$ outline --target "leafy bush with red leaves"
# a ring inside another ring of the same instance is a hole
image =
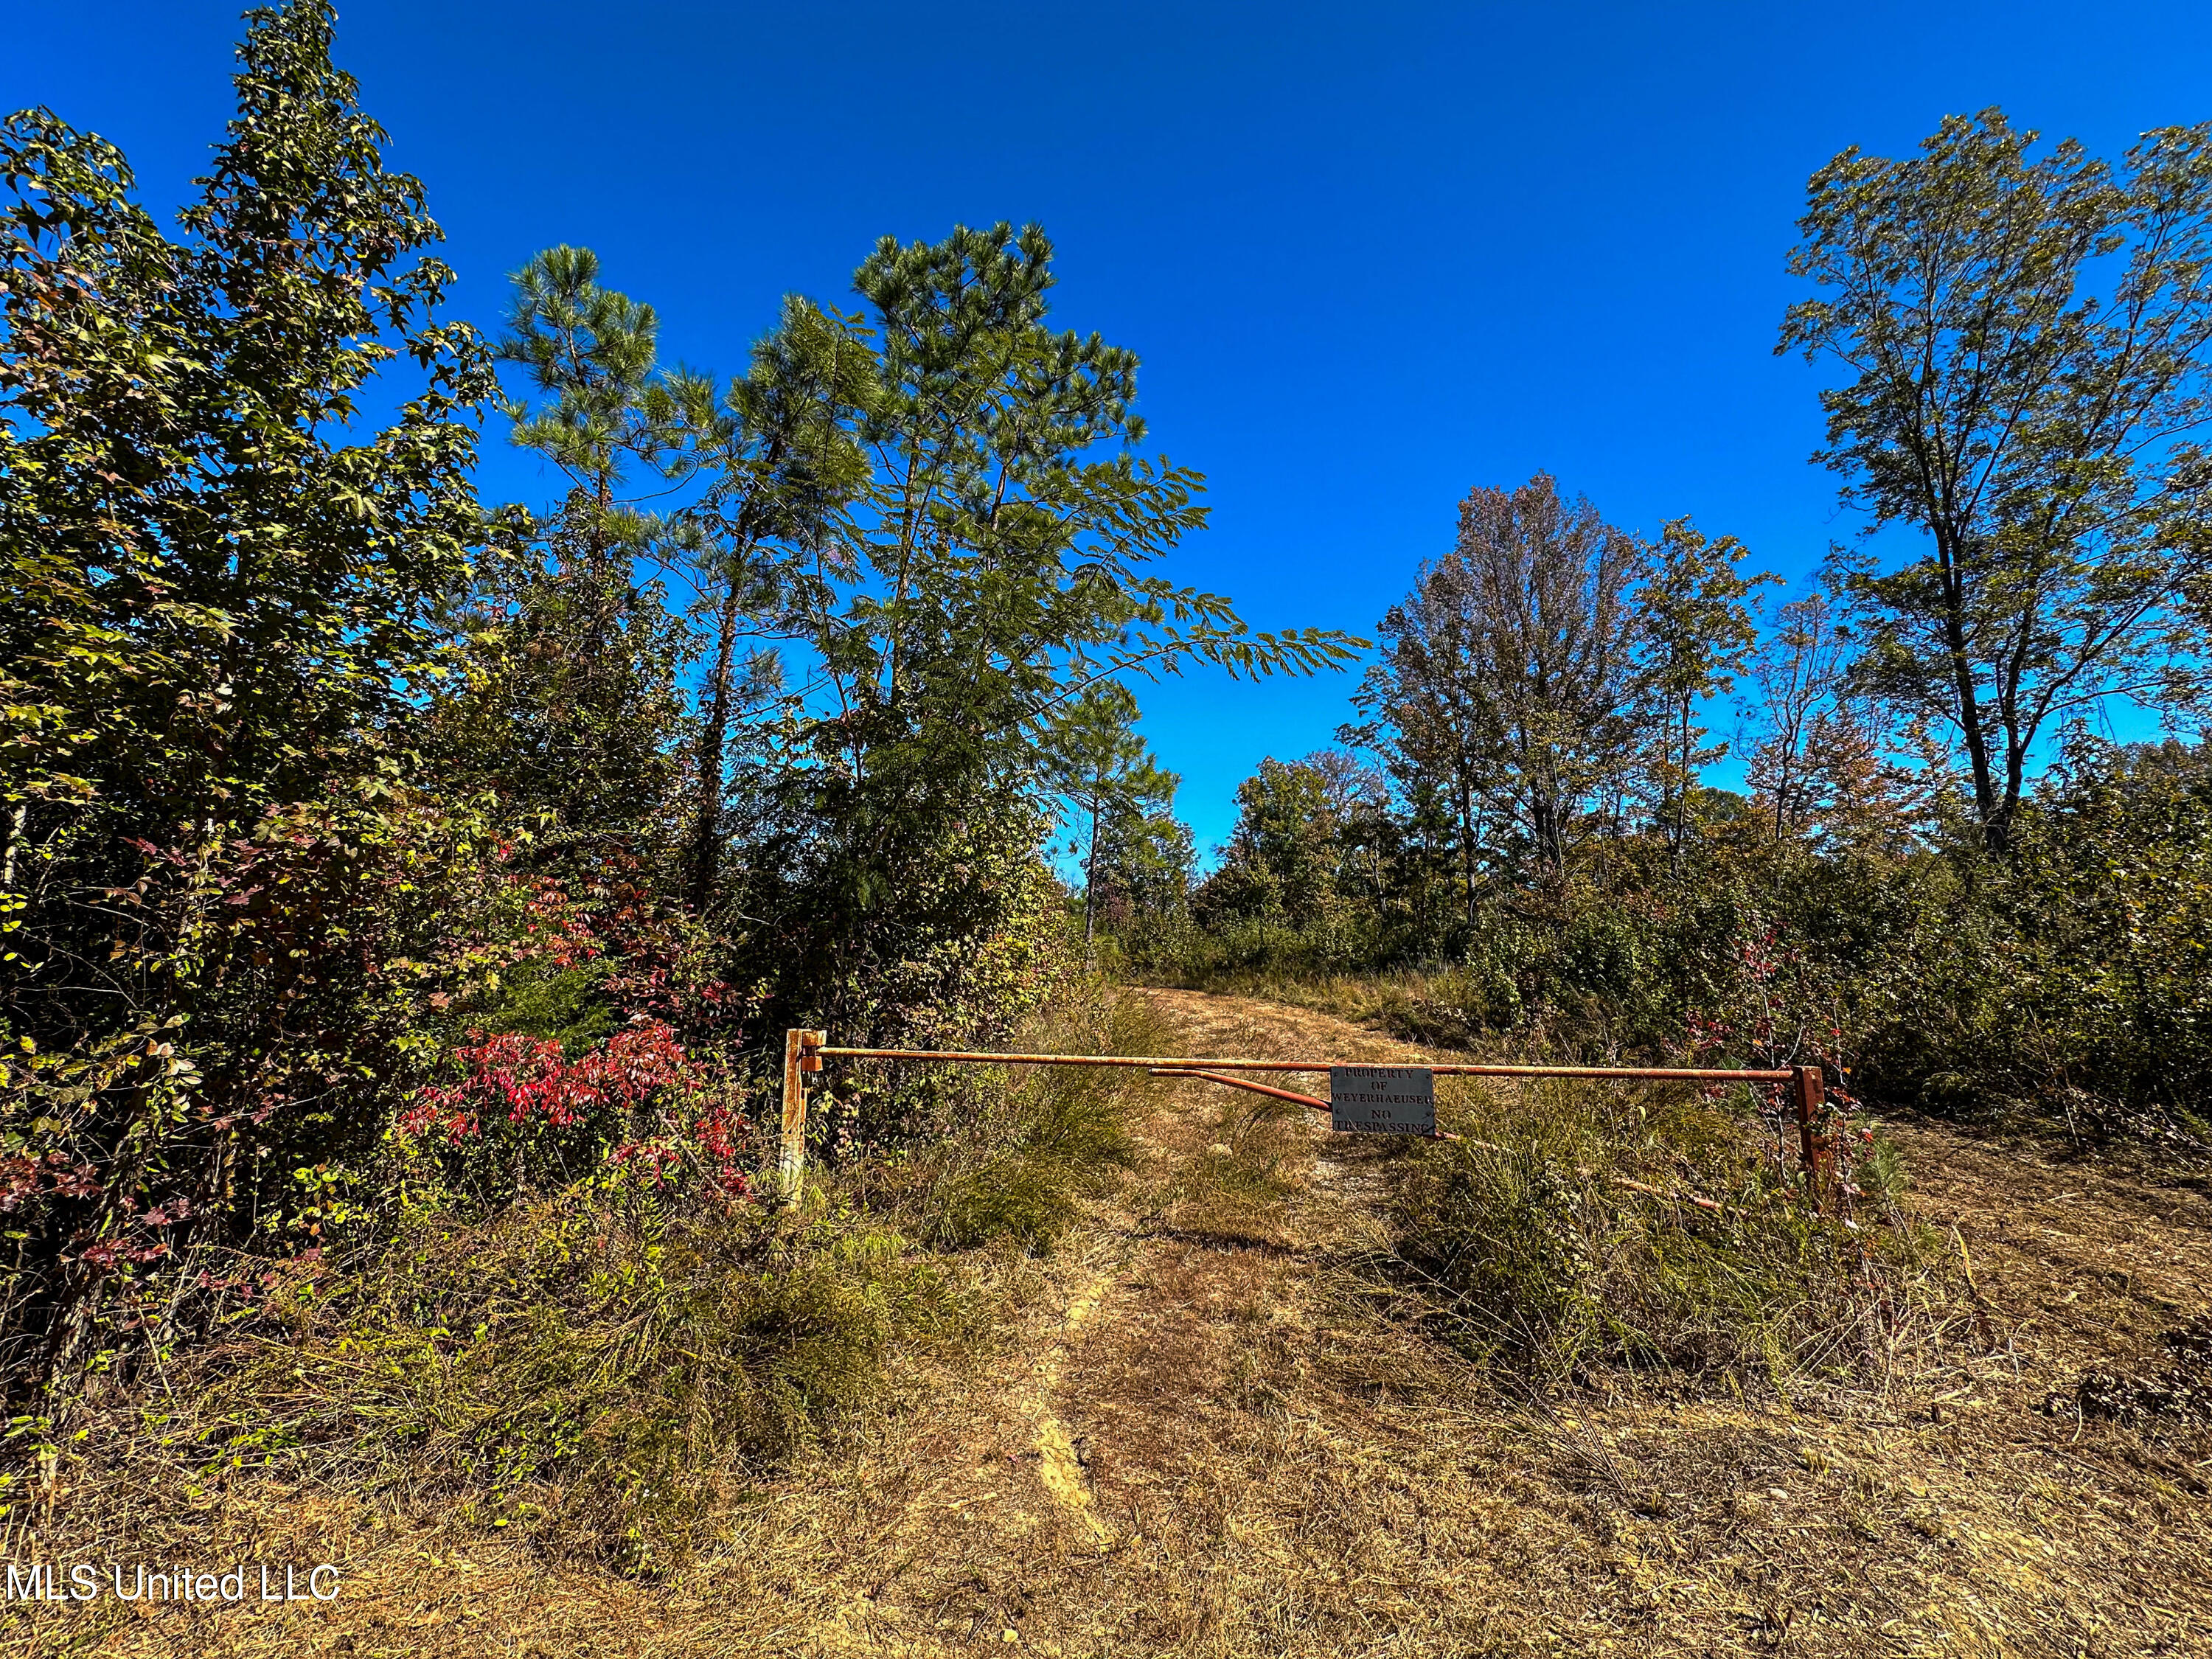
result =
[[[663,1184],[689,1173],[708,1189],[731,1199],[751,1195],[754,1184],[741,1159],[750,1145],[750,1123],[735,1104],[731,1082],[685,1049],[666,1022],[639,1017],[634,1024],[572,1060],[558,1041],[518,1032],[490,1033],[474,1028],[453,1054],[461,1077],[422,1089],[398,1121],[398,1133],[414,1152],[443,1160],[462,1185],[483,1189],[490,1170],[504,1171],[511,1190],[534,1175],[554,1180],[574,1179],[596,1159],[633,1169]]]

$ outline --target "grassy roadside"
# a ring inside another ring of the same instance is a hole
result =
[[[2192,1655],[2212,1647],[2212,1508],[2204,1488],[2212,1425],[2179,1393],[2182,1362],[2169,1339],[2211,1310],[2212,1221],[2190,1189],[2145,1184],[2130,1170],[2013,1155],[1931,1124],[1898,1132],[1910,1184],[1894,1200],[1923,1255],[1872,1288],[1779,1270],[1793,1252],[1738,1239],[1734,1260],[1770,1270],[1753,1297],[1693,1275],[1657,1304],[1638,1301],[1668,1267],[1604,1234],[1583,1266],[1541,1282],[1581,1288],[1577,1348],[1540,1328],[1517,1352],[1458,1303],[1467,1288],[1411,1279],[1400,1252],[1431,1232],[1437,1191],[1462,1182],[1456,1214],[1493,1228],[1527,1206],[1480,1149],[1311,1139],[1305,1171],[1269,1240],[1231,1249],[1218,1238],[1178,1231],[1143,1264],[1122,1317],[1098,1332],[1073,1369],[1102,1506],[1158,1546],[1119,1564],[1109,1640],[1071,1651],[1222,1654],[1787,1654],[1808,1656]],[[1455,1104],[1460,1127],[1549,1148],[1566,1174],[1566,1226],[1613,1213],[1598,1175],[1632,1168],[1658,1186],[1656,1152],[1697,1139],[1704,1103],[1676,1102],[1692,1118],[1651,1132],[1625,1097],[1468,1090]],[[1245,1050],[1413,1060],[1406,1047],[1302,1009],[1161,991],[1155,1002]],[[1700,1256],[1705,1212],[1615,1188],[1636,1207],[1621,1224]],[[2145,1406],[2131,1420],[2097,1391],[2109,1376]],[[1782,1351],[1743,1363],[1742,1338],[1765,1328]],[[1842,1293],[1862,1318],[1842,1332],[1821,1322]],[[1885,1289],[1916,1298],[1900,1322],[1883,1319]],[[1674,1352],[1636,1348],[1684,1317]],[[1524,1294],[1512,1276],[1487,1288],[1510,1310]]]
[[[97,1395],[54,1513],[18,1517],[9,1536],[15,1558],[197,1559],[221,1541],[283,1534],[295,1516],[345,1515],[374,1529],[431,1515],[455,1538],[518,1542],[538,1557],[647,1582],[672,1580],[725,1543],[762,1484],[803,1456],[836,1449],[911,1391],[911,1377],[995,1352],[1038,1291],[1043,1259],[1132,1164],[1132,1080],[1119,1072],[1073,1070],[898,1080],[940,1118],[942,1133],[901,1153],[853,1153],[817,1165],[799,1211],[757,1203],[678,1203],[651,1184],[610,1172],[473,1219],[433,1212],[276,1285],[228,1340],[180,1356]],[[1032,1036],[1079,1053],[1143,1039],[1140,1011],[1102,994],[1066,999]]]
[[[1200,1084],[1144,1083],[1126,1121],[1136,1162],[1039,1255],[1008,1241],[960,1252],[908,1247],[914,1261],[961,1267],[960,1289],[990,1316],[886,1352],[873,1401],[777,1462],[754,1467],[688,1568],[646,1576],[465,1516],[431,1495],[256,1476],[139,1504],[168,1547],[346,1563],[346,1596],[333,1610],[163,1608],[65,1627],[82,1652],[495,1656],[1038,1654],[1061,1659],[1596,1654],[1861,1656],[2191,1656],[2212,1647],[2212,1514],[2191,1465],[2212,1449],[2159,1393],[2179,1362],[2163,1336],[2203,1310],[2212,1232],[2176,1195],[2094,1169],[2021,1160],[1936,1127],[1899,1132],[1916,1182],[1898,1201],[1952,1250],[1929,1289],[1954,1322],[1890,1364],[1830,1365],[1817,1346],[1778,1369],[1609,1352],[1603,1336],[1558,1373],[1509,1348],[1486,1353],[1441,1293],[1402,1272],[1421,1193],[1460,1177],[1458,1148],[1332,1139],[1309,1121]],[[1158,992],[1147,1050],[1415,1059],[1405,1045],[1302,1008]],[[1446,1109],[1498,1138],[1540,1129],[1561,1161],[1661,1176],[1632,1111],[1567,1101],[1461,1098]],[[1971,1253],[1978,1308],[1957,1265],[1954,1224]],[[919,1205],[935,1180],[911,1174],[899,1186]],[[1605,1308],[1619,1298],[1601,1276],[1582,1291]]]

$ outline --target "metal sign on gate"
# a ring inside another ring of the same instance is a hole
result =
[[[1432,1135],[1436,1133],[1434,1072],[1425,1066],[1333,1066],[1328,1072],[1331,1129],[1340,1132]]]

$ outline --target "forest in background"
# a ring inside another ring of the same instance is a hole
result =
[[[428,207],[330,58],[331,9],[300,0],[249,17],[234,122],[173,236],[137,206],[124,157],[36,109],[0,131],[7,235],[0,319],[0,526],[15,600],[0,621],[6,711],[2,1195],[10,1250],[0,1336],[14,1448],[52,1480],[86,1398],[248,1329],[280,1330],[454,1377],[506,1413],[458,1453],[488,1484],[591,1455],[645,1494],[678,1418],[715,1445],[770,1446],[848,1397],[890,1329],[939,1293],[908,1248],[1048,1243],[1085,1182],[1128,1158],[1106,1096],[1056,1084],[1010,1095],[943,1077],[832,1094],[814,1129],[848,1214],[782,1217],[761,1186],[774,1068],[788,1025],[883,1043],[988,1044],[1039,1018],[1110,1041],[1098,970],[1212,986],[1406,972],[1391,1017],[1427,1040],[1526,1054],[1826,1063],[1838,1097],[1971,1115],[2013,1102],[2073,1132],[2202,1152],[2212,1138],[2212,764],[2198,736],[2212,589],[2202,427],[2212,319],[2212,131],[2161,131],[2114,165],[1983,116],[1954,119],[1906,161],[1844,155],[1813,179],[1782,346],[1839,363],[1824,456],[1869,521],[1923,537],[1902,563],[1849,545],[1796,598],[1686,515],[1643,540],[1547,477],[1468,495],[1456,534],[1385,618],[1341,746],[1249,779],[1220,866],[1200,881],[1168,775],[1138,736],[1135,683],[1199,662],[1249,677],[1345,667],[1367,642],[1322,628],[1260,635],[1160,565],[1205,520],[1200,474],[1146,453],[1131,350],[1050,325],[1051,243],[1006,225],[867,252],[845,304],[790,299],[731,380],[667,368],[651,305],[609,287],[588,251],[555,246],[515,275],[508,325],[488,338],[451,317]],[[480,501],[473,466],[485,436],[541,453],[568,487],[542,509]],[[1750,707],[1746,794],[1707,787],[1729,698]],[[2109,707],[2150,708],[2178,735],[2130,746],[2096,735]],[[580,1445],[626,1388],[630,1441]],[[688,1522],[625,1521],[632,1560]],[[294,1420],[291,1445],[366,1431]],[[518,1336],[490,1306],[552,1308]]]
[[[2205,744],[2212,576],[2206,348],[2212,337],[2212,127],[2151,132],[2117,165],[2017,130],[1997,111],[1950,119],[1909,160],[1842,155],[1813,178],[1790,268],[1810,290],[1785,316],[1778,348],[1835,369],[1820,454],[1864,526],[1795,593],[1738,541],[1677,518],[1649,539],[1615,526],[1548,476],[1466,495],[1455,537],[1389,611],[1337,747],[1263,765],[1237,789],[1238,818],[1217,867],[1200,880],[1164,781],[1133,754],[1127,790],[1086,843],[1085,915],[1103,914],[1131,971],[1191,986],[1285,988],[1396,971],[1405,982],[1370,1004],[1408,1036],[1578,1057],[1822,1063],[1863,1098],[1974,1119],[2025,1115],[2089,1140],[2119,1135],[2200,1155],[2212,1146],[2212,754]],[[1741,769],[1741,791],[1707,781],[1723,762]]]

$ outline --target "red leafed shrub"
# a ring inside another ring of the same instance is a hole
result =
[[[732,1042],[759,1000],[742,997],[719,975],[715,939],[696,919],[652,892],[635,856],[618,850],[603,853],[559,876],[507,868],[514,848],[501,842],[481,895],[482,911],[474,927],[450,937],[436,966],[446,983],[428,998],[435,1013],[470,1014],[488,1030],[512,1021],[517,988],[562,979],[592,986],[592,1000],[623,1019],[665,1021],[690,1042]]]
[[[470,1041],[454,1052],[464,1074],[458,1081],[422,1089],[400,1120],[402,1134],[417,1143],[437,1140],[459,1150],[488,1139],[514,1152],[534,1140],[571,1175],[575,1154],[598,1156],[665,1181],[685,1164],[696,1167],[717,1191],[733,1197],[749,1194],[752,1185],[738,1162],[747,1121],[730,1105],[722,1079],[685,1049],[669,1024],[641,1018],[598,1047],[570,1060],[558,1041],[518,1033],[468,1032]]]

